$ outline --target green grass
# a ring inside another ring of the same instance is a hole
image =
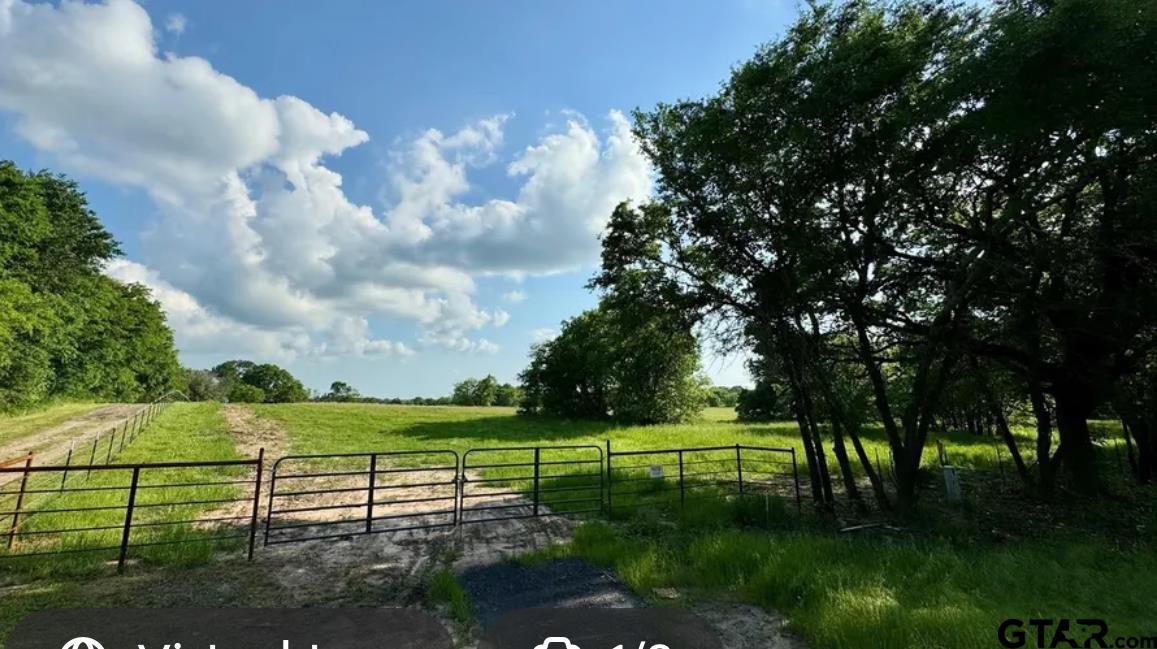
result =
[[[0,444],[10,442],[33,435],[39,431],[59,425],[71,419],[92,411],[105,405],[85,402],[59,402],[33,412],[18,414],[0,414]]]
[[[0,565],[0,570],[20,571],[37,575],[84,573],[106,569],[118,554],[127,502],[131,470],[70,471],[64,493],[34,493],[24,502],[21,530],[30,534],[20,537],[11,554],[66,551],[70,553],[51,557],[6,558]],[[147,470],[141,473],[134,512],[133,527],[129,556],[137,561],[167,563],[195,562],[206,559],[214,551],[214,544],[203,540],[216,534],[239,533],[246,521],[224,522],[223,527],[161,524],[197,518],[215,504],[169,505],[165,503],[230,499],[242,495],[242,485],[171,487],[165,485],[204,482],[221,482],[241,479],[246,471],[238,466]],[[237,454],[217,403],[178,404],[163,411],[133,442],[114,455],[114,464],[237,459]],[[61,473],[47,473],[30,482],[29,490],[51,490],[60,486]],[[89,531],[58,534],[52,530],[95,528]],[[78,508],[90,511],[56,512],[52,510]],[[6,509],[11,506],[12,495],[4,499]]]
[[[830,648],[849,649],[926,647],[965,648],[996,646],[996,627],[1006,618],[1100,617],[1108,621],[1112,635],[1153,635],[1157,601],[1151,595],[1157,560],[1152,548],[1117,548],[1107,543],[1062,536],[1006,545],[956,545],[937,539],[846,537],[806,530],[767,532],[735,529],[732,524],[701,513],[695,521],[684,520],[678,528],[643,519],[624,526],[591,521],[579,529],[573,543],[551,552],[550,556],[581,556],[611,569],[638,594],[650,599],[655,588],[675,588],[690,595],[692,611],[698,597],[735,599],[780,610],[788,616],[792,630],[801,635],[813,649]]]
[[[456,622],[463,625],[469,625],[475,621],[469,595],[459,583],[453,573],[449,570],[444,569],[436,572],[430,577],[426,586],[426,596],[428,601],[435,605],[443,605],[447,607],[451,618]]]
[[[461,452],[470,448],[519,445],[591,444],[601,446],[610,438],[615,451],[739,444],[796,449],[802,462],[802,447],[795,422],[743,423],[735,420],[733,409],[707,408],[698,420],[684,424],[647,426],[623,426],[612,423],[517,415],[512,408],[439,407],[362,404],[303,403],[299,404],[266,404],[253,406],[258,415],[276,421],[289,433],[292,453],[308,454],[443,448]],[[944,439],[954,463],[963,467],[996,468],[998,441],[992,438],[979,438],[966,433],[932,434],[924,454],[926,465],[936,461],[936,439]],[[881,427],[871,426],[862,434],[869,456],[874,459],[878,451],[882,463],[888,463],[888,448]],[[1032,430],[1026,427],[1016,427],[1026,456],[1032,447]],[[1007,453],[1002,447],[1003,461],[1009,470]],[[835,464],[829,451],[829,463]]]

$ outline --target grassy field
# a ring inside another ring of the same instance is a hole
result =
[[[802,447],[795,422],[751,423],[737,422],[733,409],[715,408],[705,410],[700,420],[685,424],[650,426],[621,426],[614,423],[517,416],[513,408],[486,408],[304,403],[254,406],[259,415],[277,422],[289,435],[291,452],[305,454],[442,448],[462,452],[470,448],[497,446],[577,444],[603,445],[609,438],[615,451],[738,444],[796,449],[802,462]],[[964,467],[997,467],[996,440],[963,434],[942,435],[955,462]],[[887,446],[881,429],[871,426],[863,436],[869,455],[887,462]],[[925,451],[926,463],[936,458],[935,435]],[[1022,428],[1020,432],[1028,438],[1029,432]]]
[[[29,413],[10,415],[0,415],[0,443],[5,443],[32,435],[42,430],[53,427],[105,405],[85,402],[62,402]]]

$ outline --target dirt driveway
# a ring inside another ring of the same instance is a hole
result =
[[[45,465],[63,463],[68,454],[70,444],[74,446],[78,453],[98,435],[103,435],[141,411],[147,406],[140,404],[114,404],[97,408],[65,422],[19,438],[0,445],[0,460],[17,457],[31,451],[35,453],[34,464]],[[19,474],[0,475],[0,484],[19,478]],[[81,463],[75,456],[72,463]],[[83,457],[83,463],[87,463],[88,457]]]

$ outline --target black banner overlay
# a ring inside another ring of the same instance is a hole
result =
[[[675,609],[588,609],[528,609],[511,613],[500,618],[483,632],[478,649],[595,649],[704,649],[722,649],[722,644],[712,628],[701,619],[687,611]]]
[[[37,612],[24,619],[7,638],[6,649],[184,649],[350,649],[452,649],[453,644],[446,630],[432,617],[420,611],[409,609],[62,609]]]

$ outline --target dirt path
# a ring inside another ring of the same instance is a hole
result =
[[[266,470],[270,467],[273,461],[287,453],[289,444],[287,435],[275,422],[258,417],[250,408],[235,404],[224,404],[223,413],[238,452],[245,457],[251,458],[256,457],[261,448],[265,448]]]
[[[0,460],[20,456],[31,450],[35,453],[34,464],[41,465],[60,464],[64,462],[71,444],[77,454],[98,435],[104,435],[145,408],[143,404],[115,404],[98,408],[62,423],[0,445]],[[17,478],[18,474],[0,475],[0,485]],[[79,458],[74,455],[73,463],[88,463],[88,456]]]

